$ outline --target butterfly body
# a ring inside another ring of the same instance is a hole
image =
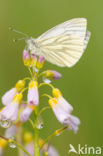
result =
[[[32,54],[33,52],[34,54],[39,56],[40,54],[40,48],[39,48],[37,43],[36,40],[37,39],[35,39],[31,37],[29,38],[27,38],[26,41],[28,50],[30,50]]]
[[[58,25],[55,27],[46,32],[36,39],[32,38],[27,39],[27,46],[30,51],[36,55],[41,56],[39,55],[43,55],[47,61],[53,64],[55,64],[62,67],[71,67],[76,64],[82,55],[84,51],[85,50],[90,37],[90,33],[91,32],[87,31],[87,20],[84,18],[77,18],[70,20],[59,25]]]

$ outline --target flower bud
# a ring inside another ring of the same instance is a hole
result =
[[[45,59],[44,56],[40,56],[38,61],[37,62],[37,68],[40,69],[43,67]]]
[[[15,102],[19,104],[21,101],[23,97],[23,94],[21,93],[19,93],[15,95],[13,99],[13,102]]]
[[[25,86],[25,81],[24,80],[20,80],[16,83],[15,87],[19,93]]]
[[[48,102],[49,104],[52,108],[56,106],[57,103],[58,105],[58,102],[56,98],[51,98],[51,100],[50,98]]]
[[[31,66],[35,67],[37,62],[37,56],[35,54],[31,54]]]
[[[52,93],[55,98],[57,98],[61,96],[62,96],[62,95],[59,89],[55,88],[53,88]]]
[[[31,142],[33,139],[33,137],[31,133],[29,132],[25,132],[24,135],[24,141],[27,143]]]
[[[44,72],[44,77],[49,79],[52,80],[57,80],[61,78],[61,74],[59,72],[51,70],[48,70]]]
[[[23,53],[23,61],[25,66],[30,66],[30,56],[28,51],[26,50],[24,50]]]
[[[0,139],[0,147],[4,148],[7,144],[7,141],[1,138]]]

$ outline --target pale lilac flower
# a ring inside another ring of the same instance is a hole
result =
[[[49,100],[49,103],[55,115],[59,122],[63,124],[64,123],[64,119],[65,121],[68,117],[69,113],[66,112],[65,109],[62,108],[60,104],[59,104],[57,99],[55,98],[53,98]]]
[[[36,106],[39,104],[39,98],[38,89],[38,85],[37,81],[31,81],[29,84],[28,94],[27,98],[28,104],[32,104]]]
[[[56,149],[52,146],[49,146],[48,152],[48,156],[59,156],[59,154]]]
[[[5,137],[10,138],[16,136],[16,133],[18,129],[16,125],[12,125],[12,126],[6,129],[5,133]]]
[[[20,121],[23,122],[27,121],[32,113],[34,108],[34,105],[28,104],[30,105],[27,105],[21,113],[20,116]]]
[[[80,125],[80,120],[76,117],[72,116],[71,113],[73,109],[71,105],[63,98],[59,91],[59,90],[56,89],[53,94],[54,94],[55,98],[53,98],[49,99],[49,103],[58,121],[62,124],[66,126],[68,126],[68,128],[72,130],[76,133],[78,129],[79,123]]]
[[[78,130],[78,126],[80,125],[80,121],[79,118],[76,117],[72,115],[71,116],[70,114],[68,118],[64,120],[63,124],[65,125],[69,125],[69,129],[74,131],[76,133]]]
[[[28,143],[25,145],[25,148],[30,155],[33,156],[34,156],[34,143],[32,142]],[[26,153],[25,156],[27,156]]]
[[[1,121],[6,121],[4,120],[13,121],[17,120],[19,107],[19,104],[22,98],[22,94],[20,93],[16,95],[13,100],[12,103],[11,103],[3,108],[0,113],[0,115]]]
[[[40,153],[41,156],[43,153],[47,153],[48,155],[49,156],[59,156],[59,154],[56,149],[52,146],[48,144],[45,144],[42,149]],[[42,142],[41,141],[41,143],[42,143]]]
[[[2,101],[3,105],[7,105],[11,103],[15,95],[24,88],[25,84],[25,81],[24,80],[20,80],[16,83],[15,87],[6,92],[2,97]]]
[[[2,122],[3,121],[7,120],[11,121],[15,121],[17,119],[18,115],[18,103],[14,103],[14,102],[10,104],[3,108],[3,109],[0,113]]]
[[[58,102],[62,109],[66,111],[67,113],[71,113],[73,111],[73,107],[71,106],[72,105],[68,103],[66,99],[65,100],[62,96],[58,98]]]
[[[71,103],[70,105],[68,101],[67,103],[67,100],[63,98],[63,97],[59,89],[55,88],[52,90],[52,92],[54,97],[57,99],[58,103],[62,109],[68,113],[69,114],[73,111],[73,107],[71,105]]]
[[[16,88],[13,88],[8,91],[3,95],[2,100],[3,105],[7,105],[11,103],[13,99],[17,92]]]
[[[4,155],[3,154],[3,149],[4,148],[0,147],[0,156]]]
[[[53,146],[49,146],[49,149],[47,143],[40,152],[40,156],[47,151],[48,152],[48,156],[59,156],[58,152],[57,151]],[[26,143],[25,148],[26,149],[28,153],[30,153],[31,156],[34,156],[34,145],[33,141]],[[27,156],[26,153],[25,156]]]

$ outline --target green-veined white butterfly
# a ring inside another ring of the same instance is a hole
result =
[[[28,50],[29,50],[34,54],[40,56],[40,55],[44,56],[47,61],[53,64],[63,67],[71,67],[76,64],[82,55],[85,50],[88,43],[90,37],[90,33],[87,29],[87,20],[84,18],[75,18],[58,25],[55,27],[42,34],[40,37],[36,38],[36,39],[31,37],[26,39],[27,45]]]

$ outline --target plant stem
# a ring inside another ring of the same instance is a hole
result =
[[[39,156],[39,135],[38,122],[38,112],[39,108],[38,105],[35,111],[36,116],[35,123],[35,132],[34,143],[34,147],[35,151],[34,149],[35,153],[34,156]]]
[[[0,134],[0,138],[4,139],[5,140],[9,143],[12,143],[10,142],[15,143],[16,146],[17,144],[17,148],[18,147],[22,150],[29,156],[31,156],[25,149],[24,147],[19,144],[15,141],[11,139],[9,139],[1,135]]]
[[[49,99],[53,98],[49,95],[47,94],[42,94],[41,97],[44,97],[45,96],[49,98]]]
[[[24,147],[17,143],[13,140],[11,141],[14,142],[17,146],[18,147],[23,151],[29,156],[31,156],[25,149]]]
[[[46,138],[40,148],[40,151],[43,147],[43,146],[55,136],[57,136],[64,132],[69,126],[66,126],[62,128],[55,131],[49,136]]]
[[[28,120],[30,123],[33,129],[35,129],[35,126],[32,120],[29,118],[29,120]]]
[[[39,88],[46,85],[52,88],[53,90],[54,86],[52,84],[48,83],[40,83]]]
[[[31,78],[33,78],[33,74],[30,68],[31,67],[28,67],[29,73],[30,71]]]
[[[31,81],[31,78],[27,77],[23,79],[24,81],[28,80]]]
[[[45,106],[47,107],[42,108],[39,113],[39,116],[48,109],[52,109],[51,108],[50,106]]]

